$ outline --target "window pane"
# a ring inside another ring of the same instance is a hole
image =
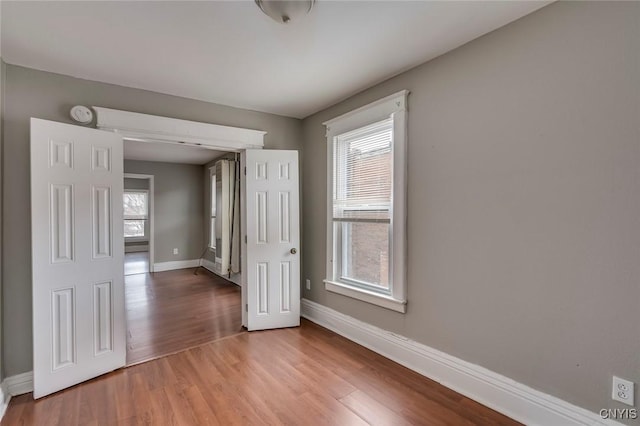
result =
[[[145,235],[144,231],[145,227],[145,220],[124,220],[124,238],[133,237],[144,237]]]
[[[211,183],[210,181],[211,189],[211,199],[210,197],[211,203],[211,216],[214,217],[216,216],[216,189],[217,191],[216,185],[217,185],[215,173],[211,175]]]
[[[124,208],[124,217],[127,218],[146,219],[148,214],[147,197],[147,192],[126,192],[123,194]]]
[[[216,247],[216,214],[217,192],[217,188],[216,169],[212,168],[210,172],[210,212],[211,217],[210,224],[209,247],[214,248]]]
[[[335,218],[349,218],[390,219],[389,213],[390,209],[392,189],[392,157],[393,123],[391,118],[354,131],[337,136],[334,141],[334,188],[333,213]]]
[[[341,246],[342,252],[341,277],[361,282],[385,289],[389,289],[389,237],[390,225],[386,223],[364,223],[342,222],[335,225],[341,227],[342,237]]]

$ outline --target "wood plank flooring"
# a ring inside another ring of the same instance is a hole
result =
[[[1,425],[278,425],[282,424],[297,425],[513,425],[517,423],[495,412],[364,348],[304,319],[301,327],[260,332],[246,332],[166,357],[120,370],[34,402],[30,393],[12,399]]]
[[[133,252],[131,253],[125,253],[124,262],[124,274],[125,276],[142,273],[149,273],[149,252]]]
[[[241,321],[241,297],[239,287],[211,273],[201,267],[194,276],[194,269],[186,269],[154,273],[148,273],[125,276],[127,326],[127,365],[133,364],[173,353],[242,332]]]

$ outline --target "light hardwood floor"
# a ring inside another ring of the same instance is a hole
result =
[[[255,425],[352,425],[364,424],[387,425],[511,425],[517,423],[491,410],[327,330],[305,320],[300,328],[248,333],[240,328],[240,294],[238,287],[202,269],[195,276],[192,269],[126,276],[128,328],[128,364],[170,353],[171,355],[128,367],[60,392],[35,402],[30,393],[12,399],[1,425]]]
[[[176,352],[242,332],[241,321],[241,300],[239,287],[200,267],[195,276],[194,269],[186,269],[155,273],[147,273],[125,276],[127,327],[127,364],[130,365]]]
[[[125,253],[124,264],[124,274],[125,276],[142,273],[149,273],[149,252],[133,252],[131,253]]]
[[[361,425],[513,425],[517,423],[483,406],[327,330],[304,320],[299,328],[243,333],[163,358],[126,368],[34,402],[29,394],[12,399],[2,425],[236,425]]]

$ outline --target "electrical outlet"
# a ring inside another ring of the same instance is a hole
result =
[[[613,376],[612,399],[623,403],[634,407],[634,383],[630,381],[614,376]]]
[[[174,248],[173,250],[173,254],[176,255],[180,252],[179,251],[178,248]]]
[[[311,283],[310,279],[306,279],[306,290],[311,290]]]

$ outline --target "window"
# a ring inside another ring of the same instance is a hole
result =
[[[215,166],[209,169],[210,173],[210,223],[209,248],[213,250],[216,248],[216,234],[215,230],[216,214],[216,170]]]
[[[392,166],[392,152],[393,120],[389,118],[359,129],[334,137],[333,146],[334,155],[333,178],[333,221],[335,245],[340,250],[335,257],[338,280],[357,286],[387,294],[390,289],[389,264]]]
[[[406,98],[409,93],[405,91],[388,97],[325,123],[327,127],[328,155],[328,225],[327,229],[328,253],[326,289],[338,293],[401,312],[406,309],[404,256],[406,239],[404,213],[405,207]]]
[[[144,240],[148,238],[148,191],[138,190],[134,191],[130,190],[125,190],[123,195],[124,213],[124,237],[129,240],[135,239]]]

